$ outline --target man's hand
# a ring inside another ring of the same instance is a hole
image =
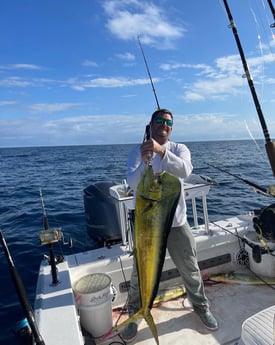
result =
[[[158,154],[159,154],[162,159],[165,153],[165,148],[162,147],[158,142],[151,138],[152,139],[150,139],[142,144],[140,148],[141,152],[142,159],[146,164],[152,157],[154,152]]]

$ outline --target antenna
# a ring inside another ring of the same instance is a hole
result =
[[[150,81],[153,91],[155,99],[157,105],[157,109],[160,109],[160,107],[156,93],[153,82],[150,72],[146,59],[142,46],[138,35],[137,39],[142,53],[145,64],[147,71]]]

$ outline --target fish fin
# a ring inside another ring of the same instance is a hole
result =
[[[157,329],[152,316],[149,308],[147,312],[144,316],[143,314],[143,316],[147,323],[154,337],[157,344],[158,345],[159,345],[158,334]]]
[[[141,310],[140,310],[132,316],[127,319],[120,324],[118,325],[113,326],[113,331],[115,331],[121,328],[121,327],[125,327],[127,325],[131,322],[134,322],[143,317],[143,314]]]
[[[145,310],[140,309],[139,311],[135,313],[135,314],[124,321],[120,324],[113,327],[112,330],[112,331],[116,331],[122,327],[124,327],[130,323],[130,322],[134,322],[140,319],[140,318],[144,318],[148,325],[152,333],[157,344],[158,345],[159,345],[159,343],[157,329],[150,311],[150,309],[149,308],[145,314],[144,311]]]
[[[109,339],[111,335],[113,332],[117,332],[120,328],[124,327],[130,323],[130,322],[134,322],[139,319],[143,317],[143,314],[141,310],[140,310],[132,316],[127,319],[120,324],[114,326],[105,333],[103,337],[103,340]]]
[[[130,252],[129,257],[134,256],[136,256],[136,249],[135,248]]]

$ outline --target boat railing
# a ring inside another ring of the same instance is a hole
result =
[[[201,198],[202,202],[203,214],[204,224],[206,233],[209,233],[209,221],[207,203],[207,197],[206,197],[210,189],[211,184],[197,184],[185,183],[184,186],[185,196],[185,200],[191,200],[192,205],[193,219],[194,223],[193,227],[198,229],[199,225],[198,218],[197,206],[197,202],[198,198]]]
[[[123,184],[111,186],[109,190],[112,197],[118,201],[119,214],[121,225],[121,231],[122,245],[127,246],[130,252],[133,250],[133,240],[131,222],[131,213],[135,208],[134,196],[133,192],[124,179]]]
[[[122,184],[111,186],[109,190],[112,197],[118,201],[118,206],[119,214],[121,225],[121,231],[122,245],[128,246],[131,252],[133,248],[133,224],[132,215],[135,208],[134,194],[125,180]],[[198,175],[193,175],[193,177],[187,181],[189,182],[184,183],[184,191],[186,200],[191,200],[192,204],[193,219],[194,223],[193,228],[199,228],[197,206],[197,202],[200,198],[202,202],[204,224],[206,233],[210,232],[209,231],[209,223],[207,203],[207,199],[206,197],[210,189],[211,183],[205,182],[205,180],[199,178]]]

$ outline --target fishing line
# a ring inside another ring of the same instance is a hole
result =
[[[262,160],[262,162],[265,162],[265,158],[264,153],[261,149],[253,135],[249,128],[247,123],[246,120],[244,120],[245,126],[248,133],[251,138],[256,146],[258,150],[261,155],[260,156]]]
[[[252,248],[253,248],[251,243],[249,243],[249,241],[243,237],[241,237],[238,233],[236,227],[235,230],[236,233],[234,233],[224,227],[220,225],[215,222],[212,221],[212,222],[209,223],[212,224],[227,232],[232,235],[236,237],[240,240],[248,245]],[[274,250],[270,250],[270,249],[267,244],[266,244],[268,248],[267,252],[272,256],[275,256],[274,253],[273,255]]]
[[[262,153],[262,152],[258,144],[253,136],[251,131],[250,130],[246,121],[247,120],[244,120],[245,126],[249,135],[253,141],[259,151]]]
[[[244,246],[241,246],[241,243],[246,243],[249,245],[248,241],[244,238],[239,235],[237,230],[235,227],[235,233],[229,230],[213,221],[212,222],[208,222],[210,223],[224,231],[229,233],[231,235],[238,238],[238,239],[240,250],[244,249]],[[266,285],[275,290],[275,287],[274,287],[263,279],[263,278],[259,276],[254,272],[251,270],[249,266],[245,267],[257,278],[263,282]],[[275,256],[272,251],[267,252],[272,256]],[[209,280],[211,281],[211,276]]]
[[[250,186],[254,188],[257,193],[267,196],[272,197],[274,197],[275,195],[273,192],[272,194],[272,190],[266,188],[258,185],[255,183],[243,178],[238,175],[228,172],[228,171],[214,165],[204,161],[205,164],[218,170],[236,178]]]
[[[129,289],[127,283],[125,274],[121,258],[119,255],[118,257],[117,257],[120,263],[121,271],[123,275],[124,281],[127,291],[128,296],[124,305],[121,309],[120,307],[120,312],[118,317],[112,328],[108,331],[106,333],[104,336],[105,339],[111,339],[117,336],[120,338],[121,342],[116,340],[110,343],[110,345],[114,345],[117,344],[121,345],[125,345],[127,344],[119,333],[116,331],[117,333],[111,336],[112,332],[113,332],[113,328],[117,326],[120,319],[128,303],[129,297]],[[115,310],[119,310],[119,307],[118,309]]]
[[[244,71],[249,85],[253,100],[254,100],[255,106],[258,113],[259,119],[261,123],[266,142],[271,142],[271,141],[267,127],[265,121],[261,108],[254,86],[252,77],[250,73],[249,69],[244,53],[238,34],[236,26],[228,5],[226,0],[224,0],[224,4],[226,9],[229,21],[230,22],[229,27],[232,30],[242,62]]]
[[[118,258],[120,263],[121,271],[123,275],[124,282],[127,290],[127,298],[125,304],[121,309],[120,313],[115,323],[115,325],[116,327],[118,323],[123,314],[126,307],[128,303],[129,297],[129,287],[128,287],[125,273],[121,258],[119,255]]]
[[[274,28],[273,24],[270,25],[269,22],[270,24],[269,16],[268,18],[266,7],[264,1],[264,0],[261,1],[261,2],[263,9],[263,11],[265,15],[265,19],[266,23],[264,25],[262,18],[260,14],[260,11],[257,7],[258,18],[260,19],[261,23],[260,27],[263,29],[265,36],[266,42],[268,42],[268,46],[271,53],[273,55],[271,50],[271,46],[270,46],[267,32],[266,27],[268,27],[270,32],[270,35],[273,41],[275,39],[275,35],[273,33],[272,28]],[[256,6],[257,6],[254,2],[253,4]],[[264,45],[263,46],[264,48]]]
[[[274,53],[273,53],[271,44],[270,43],[269,35],[266,28],[267,28],[268,26],[271,39],[273,41],[275,40],[275,36],[272,29],[274,28],[274,24],[269,25],[270,21],[268,17],[266,8],[263,0],[262,0],[262,4],[263,10],[265,14],[265,25],[260,15],[259,16],[259,17],[261,21],[261,26],[263,29],[265,36],[265,40],[267,43],[268,49],[273,58],[273,61],[275,61]],[[262,46],[265,47],[265,45]],[[259,11],[258,12],[259,14]]]
[[[265,69],[264,60],[263,46],[262,44],[260,32],[259,28],[259,24],[256,17],[255,13],[251,7],[250,6],[250,10],[255,23],[257,33],[257,37],[262,60],[261,63],[261,76],[262,74],[261,81],[261,97],[263,100],[264,88],[264,81],[263,83],[264,77],[264,73]]]
[[[221,229],[236,237],[243,242],[244,240],[245,242],[245,239],[239,235],[238,234],[237,229],[235,229],[236,233],[234,233],[224,227],[213,221],[210,221],[210,224],[212,224]]]
[[[258,23],[254,12],[250,4],[250,9],[252,13],[252,15],[256,24],[257,36],[258,36],[259,44],[260,49],[262,58],[264,57],[263,52],[263,46],[261,41],[261,37],[258,29],[259,25]],[[262,153],[262,152],[258,145],[253,137],[252,133],[250,132],[246,122],[245,121],[246,128],[250,136],[256,145],[258,150]],[[221,2],[223,1],[221,0],[219,0],[221,6],[226,16],[227,16],[227,11],[225,7],[226,4]],[[262,63],[262,77],[264,74],[264,66]],[[263,94],[263,86],[264,88],[263,81],[263,77],[262,80],[262,96]],[[246,70],[245,73],[244,77],[246,78],[248,77],[247,72]],[[233,18],[232,16],[232,22],[229,26],[234,25]],[[243,59],[245,62],[245,58],[243,54]],[[235,37],[237,34],[237,32],[235,32]],[[239,47],[241,48],[241,46],[239,43]],[[247,66],[247,68],[249,74],[249,70]],[[242,58],[242,54],[240,54],[241,56]],[[256,108],[257,110],[257,105]]]
[[[274,177],[275,175],[275,142],[272,142],[261,107],[252,78],[241,43],[235,23],[229,7],[227,1],[228,0],[223,0],[229,21],[229,28],[231,29],[236,42],[237,47],[242,61],[243,67],[254,103],[262,129],[265,138],[266,144],[266,150],[272,170]]]
[[[265,26],[262,22],[262,27],[264,28],[265,38],[266,41],[268,46],[268,49],[273,59],[274,62],[275,60],[274,54],[273,51],[271,43],[270,45],[270,40],[268,35],[266,27],[268,27],[270,33],[271,39],[274,43],[275,37],[275,36],[273,32],[272,28],[275,28],[270,25],[269,26],[269,21],[263,1],[264,0],[262,0],[262,4],[264,9],[266,23]]]
[[[247,268],[256,278],[260,280],[266,285],[272,289],[275,290],[275,287],[274,287],[269,283],[262,278],[262,277],[258,275],[254,272],[248,267]]]
[[[258,16],[257,16],[255,12],[250,8],[253,16],[256,27],[258,39],[259,41],[259,47],[261,52],[262,62],[262,76],[261,80],[262,90],[261,98],[263,99],[264,97],[264,93],[265,83],[264,85],[266,65],[265,61],[269,62],[270,56],[272,56],[272,60],[275,61],[275,59],[270,42],[269,36],[267,31],[267,27],[269,28],[270,34],[274,41],[275,37],[272,30],[272,26],[268,24],[270,22],[268,18],[266,8],[263,0],[261,2],[265,16],[266,23],[264,24],[258,8],[256,7],[257,12]],[[260,33],[260,28],[262,28],[266,43],[263,43],[262,40]],[[257,19],[257,18],[258,17],[261,22],[260,26],[259,23]],[[256,6],[258,5],[254,3],[255,7]],[[265,55],[264,51],[265,49],[266,53]],[[270,55],[269,57],[268,53],[269,51]],[[267,52],[267,48],[268,46],[268,50]]]
[[[264,11],[265,17],[267,22],[269,22],[268,16],[267,13],[265,4],[264,0],[261,0],[262,6]],[[272,39],[274,39],[274,37],[271,27],[271,25],[269,25],[270,30]],[[262,26],[265,27],[265,25]]]
[[[268,46],[270,54],[273,56],[273,55],[267,33],[266,26],[263,22],[259,9],[257,6],[257,4],[253,3],[256,7],[255,9],[257,13],[257,16],[254,10],[252,9],[251,2],[250,3],[250,10],[255,23],[259,45],[260,52],[261,58],[261,96],[262,100],[264,97],[264,93],[265,83],[264,84],[265,77],[265,58],[264,47]],[[264,153],[260,148],[248,127],[248,125],[245,120],[245,125],[248,133],[255,144],[259,152],[261,152],[261,157],[263,162],[265,162],[264,155]],[[263,31],[267,45],[265,44],[262,42],[262,38],[260,32],[260,28],[263,28]],[[262,4],[266,18],[267,24],[268,22],[267,15],[265,5],[263,0],[262,0]],[[260,26],[257,18],[258,17],[261,22]],[[272,30],[270,26],[269,27],[270,32],[271,30],[271,36],[272,34]],[[274,61],[274,56],[273,59]]]

